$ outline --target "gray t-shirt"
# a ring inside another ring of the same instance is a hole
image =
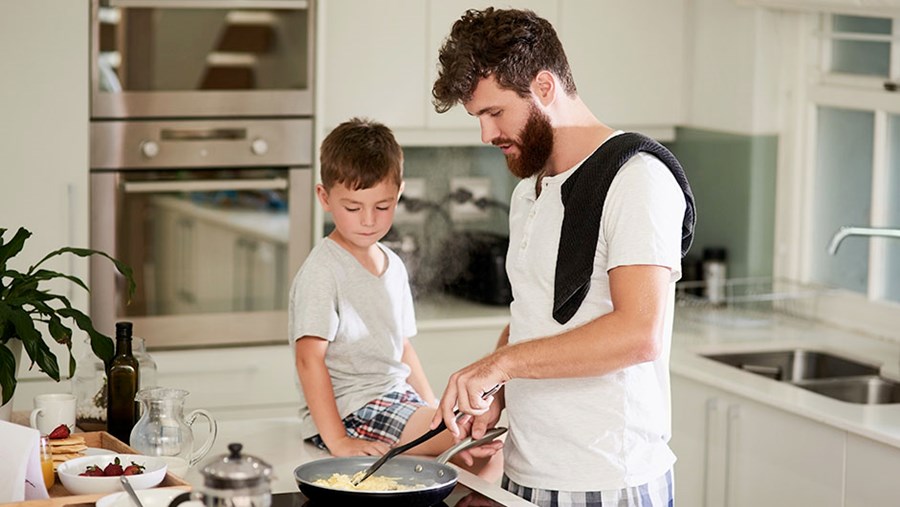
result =
[[[289,313],[289,340],[293,351],[295,341],[304,336],[315,336],[329,341],[324,361],[329,371],[340,418],[344,418],[370,401],[391,391],[406,388],[410,369],[402,360],[404,339],[414,336],[417,332],[412,297],[406,269],[399,257],[383,244],[377,244],[387,256],[387,268],[381,276],[375,276],[367,270],[348,252],[329,238],[325,238],[310,254],[294,278],[290,294]],[[299,376],[294,376],[300,396],[301,437],[307,438],[318,433],[299,382]]]

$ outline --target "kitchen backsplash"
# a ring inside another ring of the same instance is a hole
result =
[[[704,247],[724,247],[728,253],[727,265],[729,278],[753,277],[770,277],[773,272],[773,256],[775,212],[775,186],[778,142],[776,135],[744,135],[678,127],[676,131],[676,140],[665,144],[678,158],[685,169],[695,195],[698,218],[694,241],[689,258],[699,260]]]
[[[777,157],[777,135],[744,135],[678,127],[675,140],[664,143],[682,162],[690,181],[697,201],[698,218],[694,242],[686,264],[699,261],[704,247],[724,247],[727,251],[728,278],[772,276],[775,194],[775,177]],[[499,208],[490,208],[486,219],[453,222],[450,218],[447,198],[452,177],[482,177],[490,180],[491,198],[506,204],[518,180],[508,173],[502,154],[495,147],[405,147],[405,178],[422,178],[425,182],[425,200],[443,204],[442,208],[446,213],[426,209],[422,220],[396,223],[397,234],[414,238],[417,258],[408,260],[419,273],[419,281],[424,283],[431,275],[428,270],[440,270],[447,259],[440,258],[448,242],[459,236],[459,232],[473,230],[507,234],[507,212]]]

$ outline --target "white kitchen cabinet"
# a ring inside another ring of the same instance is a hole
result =
[[[239,419],[261,416],[288,416],[296,414],[298,401],[294,360],[291,347],[286,338],[283,344],[256,346],[179,350],[149,351],[158,366],[158,385],[185,389],[191,392],[186,401],[185,410],[200,408],[208,410],[218,419]],[[494,350],[502,326],[486,325],[448,329],[435,329],[422,331],[413,339],[413,343],[430,383],[437,397],[443,391],[450,374]]]
[[[845,500],[844,507],[866,507],[900,503],[900,482],[894,480],[896,471],[900,470],[900,449],[852,434],[847,437],[846,454],[846,469]],[[891,499],[886,504],[885,499]]]
[[[330,0],[323,6],[324,20],[324,32],[319,39],[324,51],[319,71],[324,73],[324,88],[318,91],[324,98],[323,122],[326,133],[345,120],[355,116],[368,116],[395,129],[420,128],[424,125],[427,86],[424,66],[426,59],[426,3],[419,0],[396,0],[373,2],[365,0]]]
[[[26,270],[51,251],[64,246],[88,247],[88,98],[89,2],[62,0],[43,0],[31,2],[0,2],[0,59],[5,64],[0,79],[0,221],[0,227],[8,229],[4,236],[8,242],[21,226],[33,233],[20,254],[9,263],[17,269]],[[88,260],[68,254],[50,260],[40,267],[88,280]],[[54,291],[67,296],[74,307],[87,312],[88,293],[74,284],[58,280],[46,285]],[[61,359],[61,371],[67,372],[65,347],[57,344],[47,336],[50,349]],[[36,369],[28,373],[28,363],[19,367],[19,378],[48,378]],[[31,398],[17,391],[15,408],[31,408]],[[76,331],[76,342],[83,335]]]
[[[324,132],[353,116],[369,116],[390,126],[403,145],[481,145],[479,123],[458,106],[443,114],[436,113],[431,102],[431,88],[437,76],[438,51],[454,22],[468,9],[493,6],[531,9],[554,24],[567,52],[581,95],[602,121],[619,128],[639,129],[661,138],[671,138],[674,126],[682,119],[684,48],[684,1],[656,2],[597,2],[589,0],[510,0],[503,2],[450,0],[370,2],[363,0],[335,0],[323,6],[320,71],[324,76],[320,92]],[[371,18],[386,20],[380,23],[370,23]]]
[[[601,121],[615,128],[638,130],[660,138],[674,138],[674,126],[683,122],[685,50],[685,2],[680,0],[661,2],[634,1],[620,2],[589,0],[560,0],[559,32],[581,97]]]
[[[200,408],[208,410],[218,419],[235,419],[256,417],[260,414],[275,415],[290,415],[296,413],[298,398],[294,381],[295,375],[293,355],[286,338],[283,344],[241,347],[161,351],[149,351],[158,366],[158,386],[187,389],[190,393],[185,402],[185,410]]]
[[[827,12],[846,12],[864,14],[896,14],[896,10],[900,7],[900,0],[737,0],[737,4],[741,5],[758,6],[776,9]]]
[[[763,505],[812,505],[841,507],[843,499],[844,441],[847,435],[844,431],[743,398],[678,375],[672,375],[673,415],[673,436],[671,444],[678,459],[675,466],[676,494],[680,504],[737,507]]]
[[[488,354],[494,350],[503,326],[485,326],[483,327],[461,327],[456,329],[422,330],[411,341],[422,364],[429,382],[436,396],[440,397],[447,384],[451,374]]]

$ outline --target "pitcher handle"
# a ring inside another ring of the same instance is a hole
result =
[[[202,447],[191,455],[190,461],[190,465],[193,466],[199,462],[210,450],[217,436],[217,423],[207,410],[197,409],[189,413],[187,419],[187,424],[191,427],[198,416],[202,416],[207,420],[209,432],[208,433],[207,438]]]

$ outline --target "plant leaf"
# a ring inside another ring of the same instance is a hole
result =
[[[66,253],[70,253],[82,257],[88,257],[92,255],[99,255],[108,259],[113,262],[117,270],[126,277],[128,284],[127,304],[130,302],[136,288],[136,284],[133,275],[133,269],[126,264],[101,251],[91,249],[68,247],[64,247],[49,253],[36,264],[28,270],[30,275],[37,267],[50,258]],[[82,282],[80,285],[85,286]]]
[[[42,269],[35,272],[31,275],[37,282],[58,278],[65,278],[80,286],[84,289],[89,292],[89,289],[85,283],[79,278],[75,276],[48,270]]]
[[[54,380],[60,382],[60,373],[57,358],[49,348],[36,328],[30,315],[20,307],[10,307],[0,300],[0,316],[11,322],[15,329],[16,336],[22,341],[24,348],[33,364],[37,363],[40,369]]]
[[[54,313],[49,315],[48,329],[51,335],[57,343],[68,345],[71,349],[71,344],[72,330],[62,324],[61,320],[55,311]]]
[[[7,261],[16,255],[22,250],[24,243],[32,234],[31,232],[21,226],[12,239],[7,243],[2,243],[2,233],[0,233],[0,271],[5,271]],[[2,232],[5,233],[6,229],[2,229]]]
[[[115,352],[113,342],[111,338],[95,330],[90,319],[85,314],[74,308],[68,307],[57,311],[58,314],[64,317],[73,319],[79,328],[88,333],[94,354],[103,361],[108,366],[112,359]]]
[[[17,366],[15,362],[15,358],[9,349],[6,344],[0,344],[0,386],[2,386],[2,401],[0,405],[6,404],[12,397],[16,387],[17,382],[16,378]]]

